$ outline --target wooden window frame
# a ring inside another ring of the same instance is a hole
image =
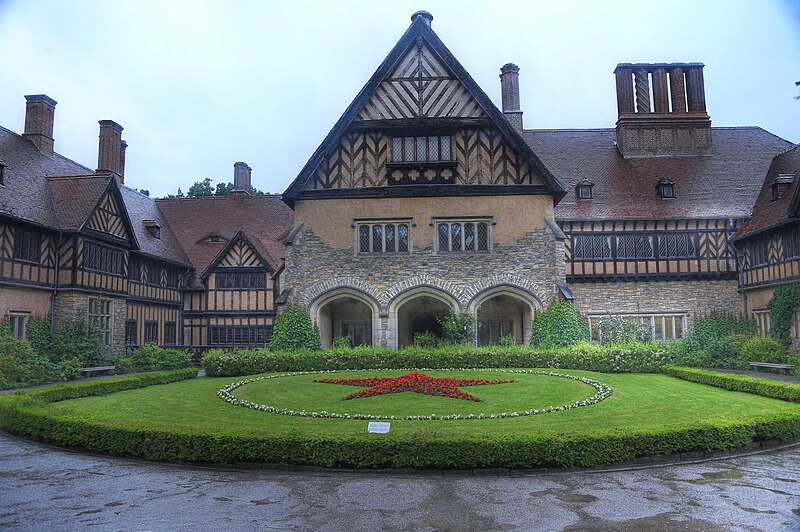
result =
[[[158,345],[158,321],[152,320],[147,320],[144,322],[143,337],[143,344],[153,344]]]
[[[172,321],[164,322],[164,340],[163,345],[177,345],[177,323]]]
[[[113,300],[100,297],[88,297],[88,310],[87,317],[91,323],[99,327],[102,335],[103,344],[111,347],[113,339]]]
[[[126,320],[125,325],[125,342],[126,346],[138,346],[138,320]]]
[[[120,249],[86,240],[83,245],[83,255],[82,266],[84,270],[98,272],[121,277],[124,275],[124,251]]]
[[[42,234],[34,231],[17,227],[14,231],[13,257],[15,261],[33,264],[40,264],[41,260],[41,256]]]
[[[392,164],[413,164],[437,162],[444,163],[449,163],[454,162],[453,153],[453,146],[452,135],[392,135],[390,145],[391,161]],[[418,147],[420,139],[424,139],[424,146],[425,158],[418,158],[419,153]],[[448,150],[450,158],[442,158],[443,147],[445,137],[447,140]],[[432,159],[430,146],[433,139],[436,139],[437,153]],[[414,155],[413,159],[406,157],[406,149],[409,141],[412,145],[411,149]],[[395,149],[396,141],[400,141],[400,158],[396,157]]]
[[[247,346],[265,346],[270,335],[270,327],[267,325],[209,325],[209,345],[220,346],[234,346],[238,345]]]

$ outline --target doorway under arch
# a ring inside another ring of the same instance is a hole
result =
[[[365,345],[369,346],[378,345],[380,332],[377,304],[367,296],[355,290],[343,289],[321,296],[310,306],[310,313],[313,321],[319,327],[321,344],[323,348],[330,348],[337,337],[347,337],[351,346]]]
[[[396,299],[390,307],[390,320],[396,328],[396,335],[393,347],[402,348],[413,344],[415,335],[428,333],[432,334],[438,338],[442,338],[442,328],[439,320],[445,317],[450,308],[459,308],[456,300],[448,294],[431,288],[424,287],[409,291]]]
[[[540,302],[522,290],[511,287],[499,287],[487,291],[476,297],[471,307],[477,318],[477,346],[498,345],[503,337],[512,337],[515,344],[527,345],[530,341],[533,316],[535,309],[540,308]]]

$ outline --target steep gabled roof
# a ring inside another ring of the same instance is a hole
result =
[[[137,191],[123,185],[120,190],[124,199],[125,207],[131,219],[134,233],[139,245],[139,252],[152,257],[159,258],[187,266],[192,265],[168,223],[166,218],[159,208],[156,200],[146,196]],[[155,221],[160,227],[160,233],[158,238],[147,229],[144,220]]]
[[[751,218],[737,233],[733,238],[737,240],[757,235],[758,233],[800,220],[800,149],[800,145],[796,145],[773,159],[765,178],[758,199],[755,204]],[[772,200],[772,186],[780,176],[794,176],[778,199]]]
[[[501,112],[452,54],[421,16],[417,16],[403,35],[366,84],[351,103],[297,176],[283,194],[284,201],[291,206],[326,154],[338,141],[375,92],[381,82],[390,74],[412,46],[419,40],[429,47],[438,57],[446,68],[449,68],[505,138],[521,155],[527,158],[557,201],[565,194],[563,187],[522,138],[519,132],[510,125]]]
[[[247,237],[243,230],[239,230],[229,242],[221,249],[217,255],[200,274],[201,278],[209,275],[211,271],[222,263],[237,246],[243,246],[246,251],[256,254],[250,258],[254,259],[250,267],[259,263],[265,265],[271,265],[270,261],[265,259],[258,250],[258,246],[254,245]],[[235,264],[235,266],[241,266],[241,264]],[[275,271],[274,266],[271,270]]]
[[[670,219],[679,218],[744,218],[749,216],[773,157],[792,144],[758,127],[712,128],[713,154],[706,156],[686,156],[623,158],[615,144],[616,134],[613,129],[526,130],[524,134],[526,140],[562,183],[568,187],[567,195],[555,208],[556,220],[574,220],[644,218]],[[584,178],[594,183],[593,192],[594,198],[590,200],[577,200],[575,186]],[[662,199],[655,186],[661,178],[675,182],[675,199]]]
[[[219,255],[228,242],[232,241],[240,231],[246,236],[248,241],[274,272],[280,267],[285,251],[283,240],[293,226],[293,212],[276,196],[257,196],[246,194],[239,194],[230,196],[214,197],[168,198],[155,200],[198,275],[204,273]],[[217,235],[225,239],[224,243],[212,243],[205,238],[210,235]]]

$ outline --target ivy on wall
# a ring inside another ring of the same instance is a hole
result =
[[[772,298],[768,304],[768,308],[771,316],[771,328],[770,335],[780,342],[785,345],[790,345],[792,341],[791,334],[791,328],[794,309],[800,305],[800,283],[793,283],[778,287],[775,291]]]

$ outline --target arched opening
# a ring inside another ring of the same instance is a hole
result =
[[[403,295],[393,302],[390,309],[390,321],[396,325],[396,340],[393,347],[402,348],[413,344],[415,335],[428,333],[440,338],[442,337],[442,327],[438,320],[444,317],[451,307],[459,308],[456,300],[447,294],[427,287],[422,287],[410,291]]]
[[[365,295],[353,290],[344,289],[322,296],[311,305],[310,312],[312,319],[319,327],[321,343],[323,348],[331,347],[337,337],[347,337],[351,346],[367,345],[372,346],[378,341],[379,327],[376,323],[378,312],[377,305]]]
[[[503,337],[511,337],[516,344],[526,345],[530,340],[534,309],[540,306],[537,301],[523,291],[512,287],[500,287],[485,292],[475,299],[471,306],[476,313],[477,319],[477,346],[498,345]]]

